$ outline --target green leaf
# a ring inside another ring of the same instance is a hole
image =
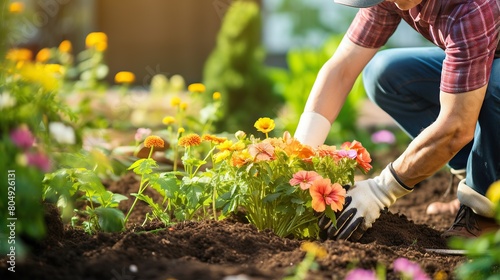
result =
[[[133,169],[134,172],[139,175],[152,173],[154,168],[157,168],[158,166],[155,160],[150,158],[146,158],[148,159],[140,159],[133,163],[128,169],[129,170]]]
[[[101,207],[95,209],[96,215],[97,213],[99,225],[102,230],[106,232],[118,232],[124,230],[124,217],[125,219],[124,213],[119,210],[115,208]]]
[[[263,198],[263,202],[268,203],[275,201],[277,198],[281,196],[281,194],[279,193],[273,193],[275,194],[270,194]]]

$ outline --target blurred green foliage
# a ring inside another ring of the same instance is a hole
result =
[[[268,74],[269,69],[264,66],[264,58],[265,54],[261,42],[261,27],[260,8],[254,1],[238,0],[232,2],[223,20],[221,28],[218,34],[216,46],[207,60],[204,69],[203,79],[208,92],[219,91],[222,96],[222,105],[220,113],[227,118],[222,118],[216,123],[217,131],[235,131],[239,130],[250,131],[253,127],[254,121],[260,117],[275,117],[278,109],[282,104],[282,99],[273,89],[273,83]]]
[[[288,69],[273,69],[272,76],[277,86],[283,93],[286,103],[286,108],[280,116],[281,128],[292,133],[294,132],[304,108],[310,91],[316,79],[317,74],[323,65],[331,56],[340,43],[342,36],[337,35],[332,37],[319,49],[302,49],[290,50],[287,55]],[[355,139],[363,143],[367,142],[368,133],[357,126],[357,122],[361,106],[366,97],[360,78],[358,78],[331,130],[326,141],[329,144],[338,144]]]

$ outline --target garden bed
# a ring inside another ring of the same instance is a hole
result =
[[[303,260],[305,253],[300,247],[304,241],[278,237],[269,231],[259,232],[239,216],[221,221],[184,222],[165,228],[157,224],[148,224],[143,227],[138,226],[149,208],[139,203],[130,220],[135,226],[123,233],[102,233],[92,236],[78,230],[63,226],[54,208],[48,207],[47,215],[49,234],[45,241],[35,244],[31,255],[26,260],[17,262],[15,273],[8,271],[5,257],[0,262],[0,279],[203,279],[281,279],[293,272],[293,268]],[[432,279],[439,273],[440,279],[453,278],[453,270],[466,258],[459,255],[450,255],[427,252],[429,248],[446,248],[446,241],[439,236],[453,222],[454,214],[445,214],[434,216],[425,216],[425,209],[429,203],[441,198],[449,183],[449,177],[444,171],[421,183],[412,194],[402,198],[392,207],[390,212],[383,215],[358,243],[330,240],[317,243],[328,251],[327,257],[317,260],[319,268],[309,273],[309,279],[343,279],[350,269],[357,267],[374,270],[379,264],[387,268],[387,279],[400,279],[392,268],[392,262],[401,256],[418,263]],[[133,174],[128,174],[118,181],[107,184],[110,190],[117,193],[128,194],[137,190],[138,182]],[[133,201],[130,199],[121,203],[120,208],[125,212]]]

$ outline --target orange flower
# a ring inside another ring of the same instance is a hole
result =
[[[102,32],[92,32],[87,35],[86,40],[86,44],[87,48],[94,48],[98,51],[105,51],[107,48],[107,43],[108,39],[106,34]]]
[[[371,159],[370,155],[367,150],[363,147],[361,143],[355,140],[352,142],[346,142],[342,144],[341,148],[347,150],[355,150],[357,153],[356,162],[357,160],[358,165],[365,173],[369,171],[372,167],[370,163]]]
[[[164,146],[164,140],[158,136],[153,135],[146,137],[146,139],[144,141],[144,145],[146,148],[157,147],[163,148]]]
[[[233,152],[231,160],[231,165],[237,167],[241,167],[248,163],[252,161],[252,157],[249,153],[247,149],[240,151]]]
[[[275,148],[270,144],[265,142],[259,142],[261,143],[252,144],[248,146],[248,150],[249,154],[253,157],[255,162],[266,161],[272,160],[276,157],[274,157],[274,152]]]
[[[203,141],[207,141],[217,145],[222,143],[228,139],[224,137],[218,137],[214,135],[204,134],[202,137],[202,139]]]
[[[255,122],[254,127],[259,131],[267,134],[275,128],[275,121],[271,119],[266,117],[264,118],[260,118]]]
[[[58,48],[60,52],[65,53],[70,53],[72,50],[72,45],[71,41],[67,40],[63,40],[60,44]]]
[[[195,93],[202,93],[206,91],[206,88],[204,84],[200,83],[193,83],[188,86],[188,91]]]
[[[322,212],[326,210],[326,205],[330,205],[331,209],[334,211],[339,211],[342,209],[345,202],[346,191],[341,185],[337,183],[331,184],[330,179],[318,179],[313,181],[309,189],[310,194],[312,198],[312,206],[314,210],[318,212]]]
[[[130,84],[134,82],[135,81],[135,77],[134,73],[127,71],[121,71],[116,74],[114,79],[117,84]]]
[[[179,140],[179,146],[188,147],[201,145],[201,137],[198,135],[193,133],[182,137]]]
[[[333,158],[338,159],[336,148],[336,146],[320,145],[316,150],[317,155],[320,157],[324,157],[328,156]]]
[[[310,146],[306,145],[304,145],[299,141],[295,138],[292,138],[289,133],[290,132],[285,132],[283,139],[285,143],[283,150],[290,156],[295,156],[300,158],[301,159],[306,159],[311,157],[314,156],[314,151]]]
[[[50,59],[51,55],[51,52],[49,48],[42,48],[37,54],[35,60],[42,63],[46,62]]]
[[[303,171],[296,172],[293,176],[293,178],[288,183],[292,186],[300,185],[300,188],[303,190],[309,189],[309,188],[314,180],[323,178],[316,172],[314,171],[307,171],[301,170]]]
[[[6,57],[9,60],[18,62],[19,61],[28,61],[32,59],[32,54],[31,50],[24,48],[15,48],[17,49],[12,49],[8,50]]]

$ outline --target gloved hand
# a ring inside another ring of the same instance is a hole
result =
[[[337,216],[337,228],[330,224],[328,226],[324,221],[320,220],[320,228],[326,225],[328,237],[332,239],[342,239],[354,241],[359,240],[367,229],[371,227],[384,208],[388,208],[399,198],[411,192],[412,188],[404,185],[398,178],[392,167],[392,162],[377,177],[357,182],[347,191],[346,202],[342,211]]]

